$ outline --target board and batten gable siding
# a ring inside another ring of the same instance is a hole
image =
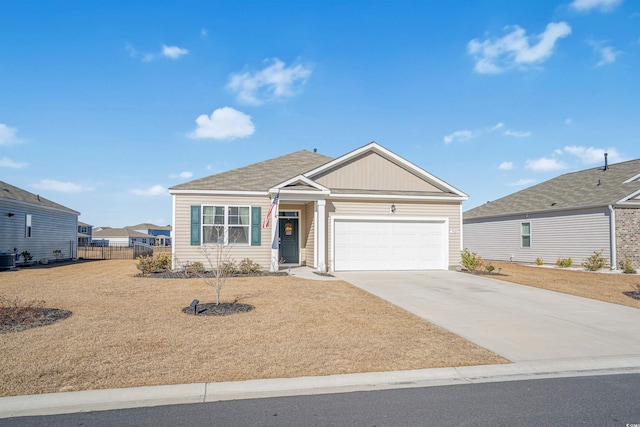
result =
[[[464,247],[488,260],[534,263],[539,256],[547,264],[554,264],[558,258],[572,258],[574,265],[579,265],[595,251],[602,251],[602,255],[610,261],[611,257],[610,244],[610,211],[606,208],[588,210],[540,214],[520,215],[511,217],[484,219],[471,219],[464,222]],[[521,223],[530,223],[531,247],[525,249],[521,245]]]
[[[191,206],[203,206],[207,205],[220,206],[240,206],[261,207],[261,221],[264,221],[272,200],[267,196],[243,196],[223,195],[222,196],[179,194],[174,196],[175,209],[173,246],[176,266],[180,266],[187,262],[202,262],[206,268],[210,268],[207,260],[202,251],[202,245],[191,245]],[[271,227],[265,228],[260,227],[261,244],[257,246],[245,245],[231,245],[229,255],[232,260],[238,262],[247,258],[261,265],[264,270],[268,270],[270,265],[271,235]]]
[[[64,258],[73,258],[77,256],[76,250],[77,244],[77,214],[70,212],[57,211],[30,205],[0,201],[0,252],[13,252],[14,248],[20,253],[27,250],[36,262],[42,259],[55,259],[53,250],[61,250]],[[27,239],[25,226],[27,213],[32,215],[32,236]],[[15,214],[9,217],[9,213]],[[22,256],[18,261],[22,262]]]
[[[314,181],[328,188],[337,189],[349,189],[395,191],[417,191],[440,192],[442,191],[426,181],[374,152],[368,152],[335,169],[314,177]]]
[[[382,201],[340,201],[332,200],[327,202],[327,244],[327,248],[331,248],[333,244],[332,238],[333,234],[331,217],[335,216],[388,217],[392,220],[394,216],[401,217],[421,217],[448,218],[448,255],[450,268],[459,266],[461,258],[461,216],[460,202],[447,203],[443,202],[401,202],[396,200]],[[396,211],[393,215],[389,209],[393,203],[396,207]]]

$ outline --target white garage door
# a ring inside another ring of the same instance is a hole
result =
[[[336,271],[363,270],[411,270],[448,269],[446,227],[445,221],[420,221],[404,220],[400,221],[368,220],[350,220],[336,219],[334,223],[334,267]]]

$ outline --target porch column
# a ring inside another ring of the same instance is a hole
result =
[[[316,243],[316,247],[317,269],[322,272],[327,271],[326,256],[326,200],[318,200],[316,203],[316,222],[317,226]]]
[[[270,271],[275,272],[279,271],[279,243],[278,239],[279,233],[279,223],[278,219],[279,209],[279,205],[276,205],[274,209],[272,210],[270,222],[271,222],[271,254]]]

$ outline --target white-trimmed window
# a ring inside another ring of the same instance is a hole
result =
[[[531,223],[529,222],[525,222],[521,223],[521,247],[524,248],[530,248],[531,246]]]
[[[202,244],[231,244],[246,245],[250,244],[251,220],[251,208],[248,206],[203,206],[202,211]]]
[[[25,221],[25,237],[27,238],[31,238],[32,236],[32,214],[26,214]]]

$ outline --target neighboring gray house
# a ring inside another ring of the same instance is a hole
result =
[[[620,262],[628,257],[636,268],[640,267],[640,159],[609,165],[604,166],[566,174],[467,211],[463,216],[464,247],[489,260],[515,261],[533,263],[539,256],[546,263],[553,264],[559,258],[571,258],[578,266],[595,251],[601,251],[611,264],[612,268],[620,267]]]
[[[334,159],[317,153],[304,150],[174,186],[169,191],[173,198],[173,246],[174,266],[189,261],[206,261],[205,251],[214,250],[219,245],[228,246],[229,257],[237,261],[248,258],[275,272],[282,266],[306,265],[321,271],[372,270],[408,270],[447,269],[460,263],[462,202],[467,199],[466,195],[452,186],[376,143],[373,142]]]
[[[92,234],[93,226],[84,222],[78,221],[78,228],[77,232],[78,240],[78,246],[83,247],[90,246],[92,239]]]
[[[77,254],[77,228],[79,212],[4,182],[0,181],[0,252],[11,252],[19,254],[25,251],[29,252],[34,261],[45,259],[55,259],[53,251],[61,251],[63,258],[75,258]],[[18,262],[23,260],[18,258]]]
[[[133,246],[136,244],[154,245],[154,237],[145,233],[142,233],[129,228],[98,227],[93,229],[92,245],[97,246],[117,246],[124,247]]]

